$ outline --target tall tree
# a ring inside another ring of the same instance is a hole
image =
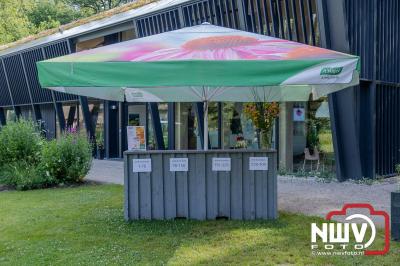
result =
[[[0,0],[0,45],[12,42],[22,38],[39,32],[48,29],[57,27],[61,25],[66,24],[74,20],[107,10],[129,2],[133,2],[135,0]]]
[[[15,41],[32,34],[35,34],[41,31],[59,26],[70,22],[74,20],[93,13],[87,13],[77,7],[66,4],[64,0],[0,0],[0,45]]]
[[[8,0],[0,0],[0,44],[9,43],[26,36],[30,34],[32,30],[28,19],[25,15],[23,6],[22,1]]]
[[[36,2],[26,10],[26,14],[30,22],[37,32],[51,28],[54,28],[80,18],[84,16],[80,10],[76,8],[69,6],[62,1],[52,0],[41,0]]]
[[[95,13],[97,13],[117,7],[121,5],[129,2],[133,2],[133,0],[64,0],[65,2],[71,6],[73,6],[77,7],[81,9],[89,9],[93,11]]]

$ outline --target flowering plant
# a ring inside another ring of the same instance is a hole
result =
[[[67,127],[66,130],[67,133],[74,134],[78,133],[78,131],[76,127],[72,126],[71,127]]]
[[[247,143],[243,136],[240,135],[236,137],[236,143],[235,148],[238,149],[243,149],[247,147]]]
[[[256,103],[246,103],[244,106],[244,112],[246,116],[252,120],[258,131],[258,133],[261,133],[261,141],[264,147],[265,148],[269,148],[271,143],[272,131],[273,126],[275,118],[279,115],[279,104],[275,102],[258,102]],[[259,144],[260,142],[260,135],[259,137]]]

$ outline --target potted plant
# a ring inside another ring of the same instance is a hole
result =
[[[400,241],[400,179],[398,175],[397,180],[397,187],[396,191],[392,192],[391,193],[391,229],[392,239],[398,241]],[[399,176],[400,172],[400,164],[396,165],[396,171]]]
[[[314,154],[315,150],[319,150],[319,135],[318,131],[319,131],[318,123],[316,119],[311,118],[309,119],[308,119],[306,123],[307,129],[307,143],[306,147],[309,149],[310,153],[310,154]]]
[[[105,149],[104,148],[104,138],[103,133],[102,131],[98,131],[97,133],[96,131],[96,150],[97,154],[96,158],[100,160],[103,160],[104,158]]]
[[[246,149],[247,147],[247,143],[243,136],[241,135],[240,135],[236,137],[236,143],[234,148],[237,149]]]
[[[244,112],[248,118],[252,120],[254,124],[257,129],[257,135],[259,146],[260,148],[269,149],[271,148],[272,140],[272,132],[275,119],[279,113],[279,107],[278,103],[274,102],[258,102],[254,103],[246,103],[244,106]]]

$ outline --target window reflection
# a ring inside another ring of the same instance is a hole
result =
[[[164,143],[164,148],[168,148],[168,104],[166,103],[158,103],[158,109],[160,118],[160,122],[162,131],[162,135]],[[152,150],[157,149],[156,143],[155,136],[154,128],[151,115],[150,105],[148,105],[148,139],[148,149]]]
[[[209,141],[210,149],[217,149],[219,148],[219,144],[218,137],[219,136],[218,131],[218,103],[216,102],[211,102],[210,104],[209,102],[208,113],[208,127]]]
[[[70,102],[68,103],[63,103],[62,108],[65,119],[65,123],[66,131],[70,132],[75,133],[79,132],[83,134],[87,134],[86,125],[83,113],[82,107],[79,102]],[[95,131],[96,138],[104,138],[104,106],[103,101],[97,100],[90,100],[88,104],[91,119],[92,127]],[[61,133],[60,128],[60,124],[57,116],[56,115],[57,129],[57,137],[59,137]]]
[[[178,150],[197,149],[201,149],[201,140],[199,136],[198,127],[198,122],[196,117],[193,103],[176,103],[175,106],[175,148]]]
[[[223,103],[223,143],[224,143],[223,147],[226,149],[236,149],[241,148],[258,149],[258,144],[257,133],[253,123],[243,112],[243,103]]]
[[[159,103],[158,105],[160,120],[162,130],[162,134],[164,142],[165,148],[169,147],[168,146],[168,104],[166,103]]]

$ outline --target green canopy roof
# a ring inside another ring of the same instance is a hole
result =
[[[311,93],[316,98],[359,83],[358,73],[359,63],[358,57],[290,41],[270,37],[232,29],[203,24],[198,26],[191,27],[85,51],[37,63],[40,83],[44,87],[59,91],[109,100],[141,102],[179,102],[224,101],[244,102],[255,101],[307,101]]]

